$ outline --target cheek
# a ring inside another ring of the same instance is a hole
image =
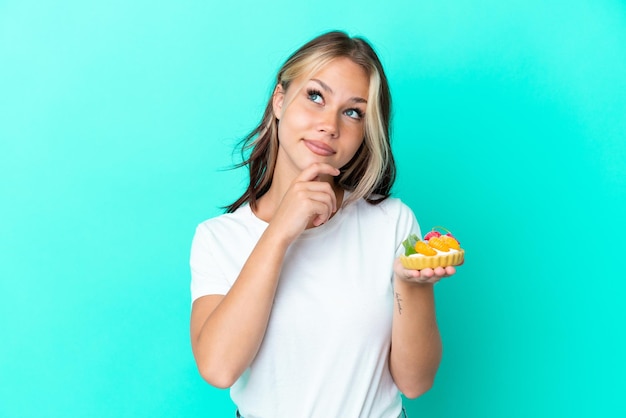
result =
[[[350,145],[355,153],[364,141],[364,128],[360,126],[355,126],[348,129],[347,133],[350,139]]]
[[[354,156],[357,153],[364,141],[363,136],[363,130],[357,130],[351,134],[350,139],[345,142],[345,153],[342,159],[345,159],[345,161],[342,161],[342,165],[347,164]]]
[[[360,148],[362,144],[364,141],[360,140],[362,141],[355,142],[351,153],[352,155],[351,159],[354,155],[355,155]]]
[[[311,127],[315,118],[315,114],[303,106],[299,107],[294,106],[294,110],[291,114],[289,120],[291,126],[296,129],[306,129]]]
[[[312,116],[308,114],[305,110],[298,109],[292,104],[293,107],[284,113],[279,123],[279,138],[281,134],[297,134],[298,131],[309,128],[311,124]]]

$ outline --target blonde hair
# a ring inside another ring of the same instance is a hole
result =
[[[363,143],[354,156],[340,171],[337,181],[341,187],[352,192],[344,205],[362,198],[374,205],[389,197],[395,177],[396,168],[390,145],[390,131],[391,99],[387,79],[378,56],[368,42],[358,37],[349,37],[345,32],[333,31],[317,37],[304,45],[288,58],[277,74],[276,83],[286,92],[293,81],[303,76],[311,76],[334,59],[345,57],[362,67],[369,77],[368,107],[364,120],[365,126]],[[278,151],[278,123],[273,113],[272,98],[270,96],[260,124],[242,141],[243,162],[235,167],[248,167],[250,178],[248,188],[238,200],[226,208],[228,212],[232,212],[247,202],[254,208],[258,199],[270,189]],[[249,157],[244,156],[249,151]]]

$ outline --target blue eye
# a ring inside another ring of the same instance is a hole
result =
[[[364,114],[360,109],[352,108],[354,109],[350,109],[346,110],[345,114],[351,118],[359,120],[363,118]]]
[[[323,97],[320,91],[314,89],[310,89],[307,92],[308,99],[316,103],[321,104],[323,101]]]

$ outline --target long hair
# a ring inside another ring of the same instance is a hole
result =
[[[377,204],[389,197],[396,175],[396,168],[390,144],[391,97],[387,79],[377,54],[365,39],[358,37],[351,37],[340,31],[332,31],[317,37],[307,43],[289,57],[278,72],[276,82],[286,92],[293,80],[303,76],[314,74],[331,61],[338,58],[347,57],[364,69],[369,78],[368,108],[365,117],[364,141],[351,160],[340,171],[337,181],[340,186],[351,193],[344,205],[362,198],[372,204]],[[246,203],[255,208],[258,199],[268,191],[271,185],[278,152],[278,123],[273,112],[272,95],[269,99],[261,121],[258,126],[241,141],[242,162],[234,168],[248,167],[249,175],[249,184],[242,196],[225,208],[229,214]]]

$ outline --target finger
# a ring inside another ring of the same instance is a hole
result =
[[[421,270],[420,269],[420,274],[424,277],[429,278],[433,277],[435,274],[434,270],[430,268],[426,268]]]
[[[340,170],[327,163],[314,163],[301,172],[299,176],[296,179],[296,181],[313,181],[317,179],[320,175],[324,174],[334,176],[340,175]]]
[[[325,182],[306,182],[304,183],[300,183],[296,186],[299,186],[303,194],[306,194],[310,192],[314,192],[316,197],[311,197],[317,200],[327,201],[326,196],[331,203],[332,212],[336,212],[337,208],[336,196],[330,184]],[[322,193],[323,195],[319,194]]]
[[[334,204],[326,194],[322,193],[318,193],[311,196],[309,202],[309,206],[308,210],[309,216],[315,226],[318,226],[328,221],[332,215],[334,211]]]
[[[416,281],[417,283],[426,284],[434,284],[438,282],[441,278],[438,276],[434,275],[430,277],[422,276],[418,279]]]
[[[329,194],[334,194],[334,191],[330,183],[321,181],[303,181],[298,183],[294,186],[302,190],[323,191]]]
[[[405,274],[404,277],[406,277],[408,281],[409,280],[417,281],[422,279],[422,276],[420,270],[414,270],[406,269],[404,270]]]
[[[334,193],[329,193],[325,190],[321,191],[306,191],[307,196],[306,199],[308,199],[313,203],[320,203],[326,206],[331,213],[335,212],[336,204],[336,198]]]
[[[335,192],[330,184],[323,181],[312,182],[306,183],[308,190],[315,193],[315,195],[311,197],[322,202],[329,203],[331,210],[333,213],[337,212],[337,195],[335,195]]]
[[[441,277],[445,275],[446,273],[446,272],[445,268],[441,267],[436,267],[434,270],[434,274],[437,276]]]
[[[330,219],[330,215],[328,214],[323,214],[319,213],[321,214],[314,214],[312,217],[312,224],[317,227],[325,223]]]

